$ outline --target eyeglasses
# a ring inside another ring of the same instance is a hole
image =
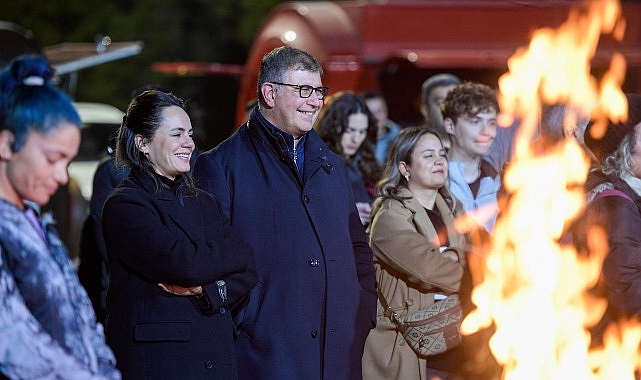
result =
[[[312,92],[315,92],[317,97],[322,101],[329,92],[329,88],[323,86],[319,87],[315,87],[308,85],[298,85],[285,83],[275,82],[269,82],[274,84],[288,86],[296,88],[299,90],[299,94],[301,98],[309,98],[312,94]]]

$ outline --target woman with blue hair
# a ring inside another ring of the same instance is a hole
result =
[[[51,222],[39,217],[33,208],[46,204],[59,187],[68,182],[67,166],[77,153],[80,142],[80,119],[69,98],[49,82],[54,72],[46,60],[39,57],[21,57],[14,60],[0,75],[0,310],[0,378],[37,379],[120,379],[120,373],[116,370],[114,355],[105,343],[101,324],[97,323],[90,301],[80,284],[66,250]]]

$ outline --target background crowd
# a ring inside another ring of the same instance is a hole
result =
[[[400,126],[388,118],[385,100],[380,93],[331,92],[322,82],[323,69],[315,57],[292,47],[279,47],[264,55],[257,81],[257,105],[250,107],[247,121],[225,141],[208,151],[197,154],[188,106],[169,90],[149,88],[134,93],[113,146],[116,150],[107,167],[96,172],[94,205],[97,229],[86,228],[96,242],[83,245],[102,258],[101,285],[92,306],[52,225],[37,211],[68,178],[66,167],[78,151],[80,121],[67,96],[50,84],[53,72],[45,60],[36,56],[17,59],[0,77],[0,301],[6,311],[0,317],[0,376],[11,378],[80,378],[309,379],[463,379],[471,340],[431,357],[415,353],[389,314],[403,318],[457,294],[466,313],[470,310],[471,276],[468,261],[480,242],[472,237],[491,239],[503,196],[502,176],[511,159],[513,140],[520,125],[498,126],[500,108],[494,88],[443,73],[426,79],[422,85],[422,125]],[[609,245],[597,291],[608,300],[608,310],[595,330],[595,343],[608,322],[641,315],[641,243],[637,231],[641,221],[641,95],[628,94],[628,120],[611,126],[602,140],[591,138],[589,114],[569,125],[564,115],[572,110],[563,104],[547,105],[541,113],[539,132],[531,144],[542,154],[556,144],[575,140],[592,164],[585,190],[588,195],[584,212],[567,227],[580,254],[589,255],[594,228],[599,228]],[[474,221],[470,230],[462,231],[454,226],[459,217]]]

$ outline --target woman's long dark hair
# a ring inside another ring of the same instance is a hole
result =
[[[366,115],[368,120],[367,136],[354,156],[361,156],[358,164],[358,168],[366,185],[374,185],[380,178],[381,172],[381,168],[376,160],[374,151],[377,137],[377,130],[375,118],[371,113],[363,99],[354,93],[345,91],[347,92],[339,92],[329,98],[320,113],[314,127],[319,136],[323,139],[330,149],[338,154],[350,165],[356,157],[345,157],[341,144],[341,139],[343,134],[347,128],[348,117],[354,114],[361,113]]]

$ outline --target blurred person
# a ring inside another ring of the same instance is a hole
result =
[[[490,163],[493,167],[502,172],[511,161],[513,157],[515,145],[515,141],[520,125],[519,121],[515,120],[510,126],[497,125],[496,135],[492,144],[488,152],[484,157],[485,160]]]
[[[92,191],[89,206],[89,212],[84,223],[81,237],[80,262],[78,269],[78,275],[90,298],[99,321],[104,323],[106,315],[106,296],[109,280],[108,260],[102,232],[102,211],[104,203],[110,193],[129,173],[129,167],[116,165],[114,157],[116,145],[116,135],[110,140],[107,150],[107,154],[100,162],[94,173]]]
[[[462,81],[455,75],[447,73],[439,73],[427,78],[423,83],[421,89],[421,100],[420,111],[424,118],[425,126],[436,130],[441,138],[446,149],[449,149],[451,145],[450,138],[443,126],[443,120],[441,106],[448,93],[457,85]]]
[[[545,152],[566,138],[574,139],[592,162],[596,164],[596,159],[587,147],[584,141],[584,135],[589,121],[589,117],[582,115],[578,109],[566,104],[558,103],[556,104],[546,104],[541,107],[540,123],[533,139],[532,146],[535,151]],[[516,135],[519,131],[520,121],[516,119],[511,125],[507,126],[498,125],[495,139],[484,159],[501,172],[503,172],[512,159],[514,152]],[[565,119],[571,114],[574,120]]]
[[[253,98],[246,103],[245,110],[245,120],[248,120],[252,112],[257,105],[258,103],[258,99],[254,98]]]
[[[377,122],[377,129],[375,151],[375,155],[377,160],[380,165],[384,165],[388,150],[392,140],[399,132],[401,127],[396,123],[388,118],[388,109],[387,104],[383,96],[380,92],[373,91],[369,91],[362,94],[364,100]]]
[[[67,167],[78,152],[80,141],[80,118],[68,97],[50,83],[54,72],[45,59],[33,56],[16,58],[0,75],[0,300],[3,309],[0,315],[0,377],[19,379],[69,378],[80,379],[120,379],[120,373],[116,370],[114,355],[104,341],[102,326],[97,322],[90,302],[78,279],[67,252],[50,219],[38,216],[34,209],[47,203],[58,187],[69,181]]]
[[[372,253],[357,211],[343,160],[326,146],[312,128],[328,92],[321,82],[322,68],[314,57],[300,49],[284,46],[271,51],[262,58],[257,87],[258,105],[247,121],[227,140],[199,157],[194,172],[198,185],[215,195],[234,226],[254,248],[259,276],[258,285],[253,289],[247,306],[239,316],[236,348],[241,379],[252,380],[292,379],[343,380],[361,379],[361,360],[365,339],[375,320],[376,295]]]
[[[374,155],[374,148],[376,141],[376,121],[363,100],[357,95],[351,92],[339,92],[327,99],[326,103],[315,122],[314,129],[331,150],[341,156],[345,162],[355,199],[361,222],[366,226],[370,221],[371,205],[375,192],[374,186],[379,179],[381,170]]]
[[[194,149],[193,130],[182,100],[170,93],[147,89],[131,101],[119,131],[115,160],[130,167],[130,174],[111,193],[104,204],[102,221],[105,245],[110,264],[110,282],[107,295],[107,338],[119,361],[118,366],[125,378],[145,379],[237,379],[237,367],[234,352],[234,327],[231,310],[243,300],[256,282],[255,266],[251,249],[230,226],[212,195],[195,187],[189,173],[191,156]]]
[[[588,126],[585,138],[586,143],[601,164],[591,170],[585,185],[587,204],[585,211],[573,231],[576,245],[586,249],[594,247],[589,240],[599,236],[593,228],[598,227],[605,235],[607,246],[607,253],[603,262],[597,294],[602,294],[608,301],[607,309],[601,321],[593,330],[593,339],[597,344],[601,343],[603,331],[609,324],[625,319],[641,319],[641,235],[639,231],[641,227],[641,94],[626,94],[628,105],[627,121],[616,123],[610,122],[603,138],[596,140],[589,134],[593,125]]]
[[[585,139],[585,135],[589,121],[589,117],[582,115],[579,110],[574,107],[564,104],[559,103],[557,104],[545,105],[542,107],[540,128],[540,137],[544,149],[559,142],[566,138],[574,139],[581,148],[592,163],[598,164],[598,160],[586,144]],[[565,120],[570,113],[573,115],[571,120]]]
[[[403,129],[393,143],[383,177],[378,186],[379,193],[370,230],[370,243],[374,253],[378,289],[390,307],[401,317],[425,308],[436,301],[460,290],[466,260],[465,256],[469,246],[466,236],[458,232],[454,226],[454,219],[463,213],[460,206],[447,189],[448,165],[445,148],[435,132],[424,128],[415,127]],[[385,310],[379,299],[376,327],[367,338],[363,360],[364,379],[372,380],[411,379],[449,379],[458,364],[457,360],[459,348],[431,357],[420,357],[412,350],[394,324],[385,314]]]
[[[488,232],[492,232],[498,211],[498,193],[501,187],[501,180],[499,171],[488,162],[484,157],[488,152],[496,136],[497,124],[496,120],[499,108],[495,91],[483,84],[467,82],[457,86],[449,92],[442,105],[444,129],[451,137],[452,145],[448,153],[449,167],[449,188],[452,193],[463,205],[464,210],[481,226]]]

